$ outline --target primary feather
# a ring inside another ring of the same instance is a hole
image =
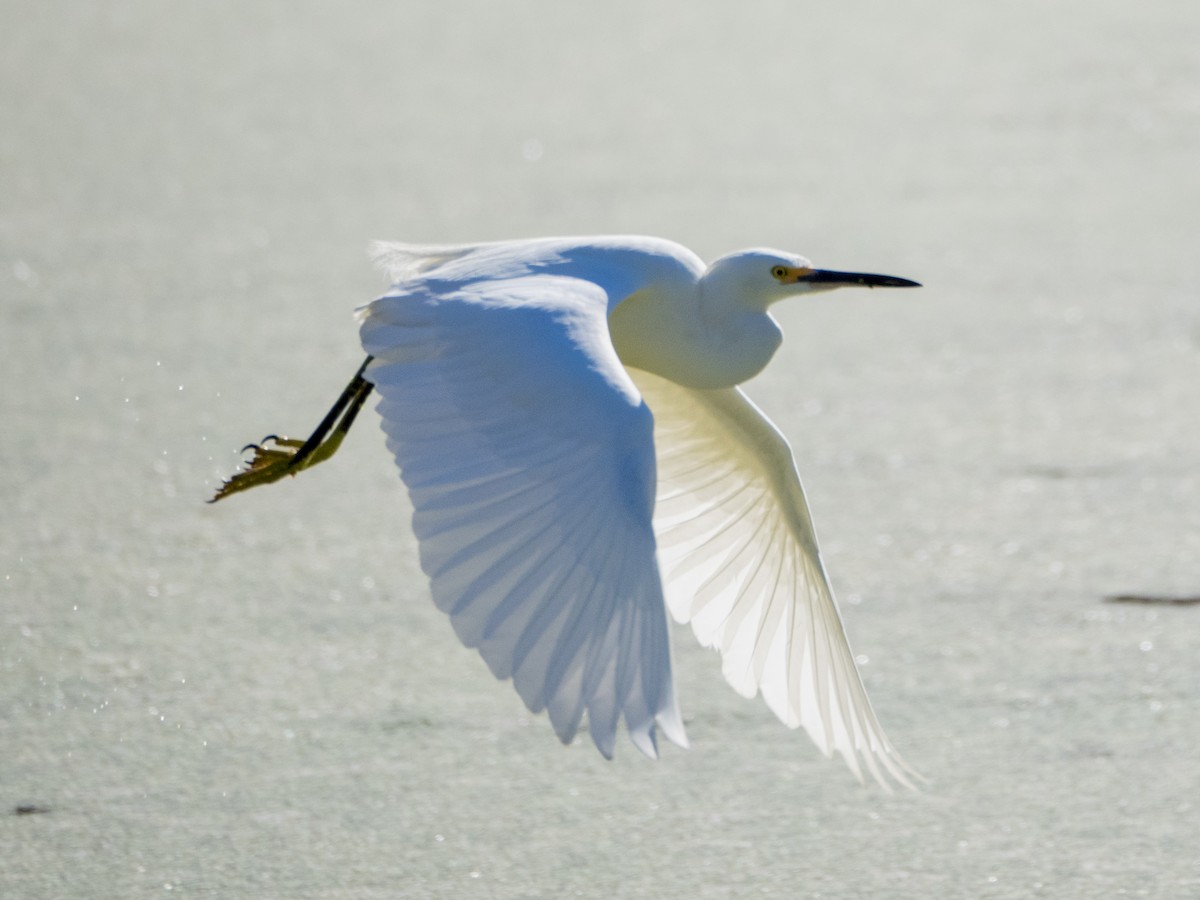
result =
[[[822,562],[803,489],[787,441],[738,388],[709,391],[690,390],[644,372],[633,371],[634,378],[655,415],[659,486],[655,521],[669,607],[676,620],[690,623],[701,644],[721,650],[725,678],[740,693],[751,698],[760,690],[769,708],[789,727],[802,726],[826,756],[837,751],[860,778],[863,766],[884,784],[886,775],[906,784],[911,773],[885,735],[871,707],[855,663]]]

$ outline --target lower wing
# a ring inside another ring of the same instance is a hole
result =
[[[703,391],[686,388],[633,368],[630,373],[654,415],[658,466],[658,494],[655,522],[668,605],[677,621],[690,622],[699,641],[722,652],[724,676],[739,693],[751,697],[760,691],[771,710],[790,727],[802,726],[827,757],[837,750],[861,780],[863,767],[887,788],[889,777],[910,786],[913,773],[889,742],[874,713],[859,675],[821,559],[805,496],[788,442],[739,388]]]

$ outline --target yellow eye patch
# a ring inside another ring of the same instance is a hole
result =
[[[785,284],[794,283],[805,277],[812,275],[815,270],[807,267],[802,267],[782,265],[776,265],[771,268],[771,273],[774,278],[781,283]]]

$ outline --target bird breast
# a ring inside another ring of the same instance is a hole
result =
[[[619,303],[609,314],[609,326],[614,347],[623,364],[651,372],[686,387],[705,390],[732,387],[750,379],[765,367],[781,344],[782,334],[777,322],[766,312],[740,311],[715,318],[697,307],[670,302],[650,291],[638,291]]]

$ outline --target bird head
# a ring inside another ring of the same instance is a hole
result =
[[[877,287],[920,287],[918,282],[894,276],[820,269],[802,256],[769,249],[751,249],[726,255],[713,262],[704,277],[707,286],[719,286],[720,293],[735,296],[743,303],[764,309],[775,302],[792,296],[850,286]]]

